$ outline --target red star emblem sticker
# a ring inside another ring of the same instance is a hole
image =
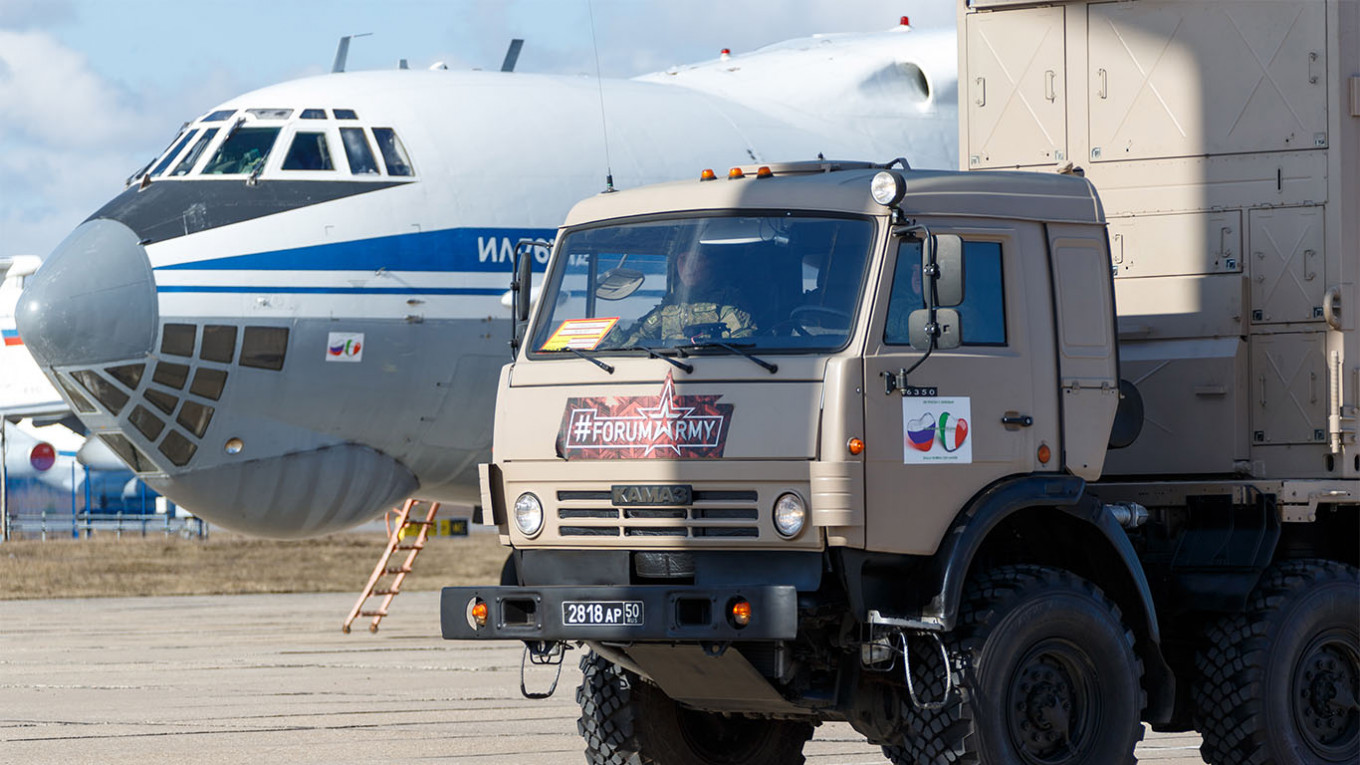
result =
[[[652,439],[646,447],[644,454],[649,455],[657,448],[670,448],[678,457],[682,452],[675,442],[673,426],[675,422],[686,418],[694,411],[694,407],[677,406],[672,373],[668,371],[660,396],[660,401],[657,407],[641,408],[637,411],[644,419],[659,422]],[[659,443],[663,437],[671,443]]]

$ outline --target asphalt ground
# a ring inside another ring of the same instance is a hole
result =
[[[458,644],[439,639],[437,592],[401,594],[376,635],[357,624],[351,635],[339,629],[355,598],[352,594],[297,594],[0,601],[0,763],[138,763],[231,763],[444,762],[519,765],[583,763],[582,744],[575,731],[578,652],[570,652],[556,696],[544,701],[523,700],[519,691],[520,648],[518,643]],[[804,751],[813,764],[886,763],[885,759],[846,724],[823,725]],[[1196,734],[1149,734],[1137,750],[1141,760],[1161,765],[1201,763]],[[532,690],[545,690],[552,674],[535,667],[528,678]]]

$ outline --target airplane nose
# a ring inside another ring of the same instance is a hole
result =
[[[43,265],[28,281],[16,307],[16,323],[27,347],[43,366],[98,363],[143,356],[154,348],[158,318],[156,290],[150,261],[136,234],[124,224],[106,218],[83,222],[46,258]]]

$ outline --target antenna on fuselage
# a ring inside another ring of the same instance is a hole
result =
[[[350,43],[351,39],[367,36],[371,36],[374,33],[361,33],[359,34],[342,36],[339,41],[332,69],[332,73],[340,73],[345,71]]]
[[[524,43],[523,39],[516,38],[511,40],[502,64],[500,71],[508,73],[514,71],[520,53]]]
[[[602,133],[606,164],[606,187],[603,193],[610,193],[615,191],[612,176],[612,166],[609,153],[607,122],[600,67],[593,12],[593,2],[587,0],[595,61],[597,85],[599,96],[602,124]]]

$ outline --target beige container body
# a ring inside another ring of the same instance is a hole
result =
[[[1114,275],[1122,377],[1137,383],[1147,408],[1143,432],[1133,446],[1107,454],[1103,476],[1232,476],[1263,480],[1360,478],[1356,432],[1360,390],[1360,0],[1133,0],[1129,2],[973,0],[959,3],[960,139],[962,169],[1022,169],[1054,173],[1070,163],[1095,184],[1106,210]]]

